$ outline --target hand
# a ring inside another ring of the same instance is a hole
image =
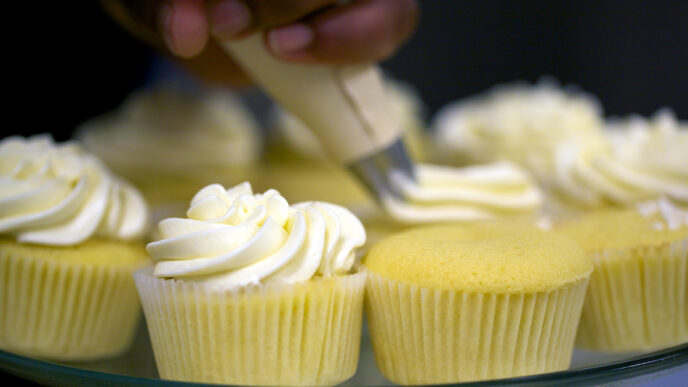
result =
[[[235,84],[245,79],[231,59],[225,55],[210,36],[220,40],[239,39],[259,30],[265,30],[265,43],[269,51],[278,58],[293,62],[337,65],[381,60],[391,55],[411,35],[417,23],[418,11],[416,0],[353,0],[341,6],[336,0],[170,0],[164,2],[159,0],[103,0],[103,4],[113,17],[138,36],[180,58],[187,67],[216,82]]]

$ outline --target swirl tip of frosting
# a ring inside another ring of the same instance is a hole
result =
[[[501,161],[493,163],[460,168],[419,163],[416,167],[416,180],[411,179],[404,174],[392,174],[391,183],[402,196],[402,200],[390,196],[383,199],[383,204],[388,214],[396,221],[409,224],[418,223],[485,220],[512,216],[533,214],[539,210],[543,202],[543,195],[527,171],[512,162]]]
[[[254,193],[248,181],[226,189],[220,184],[211,184],[199,190],[190,203],[186,218],[170,218],[162,220],[158,226],[162,239],[148,244],[146,249],[157,263],[153,274],[157,276],[203,281],[218,288],[233,288],[258,283],[289,283],[305,281],[316,276],[328,276],[348,273],[352,269],[356,256],[356,249],[365,243],[365,230],[359,219],[345,208],[326,202],[304,202],[291,205],[274,188],[261,193]]]
[[[85,152],[77,142],[56,143],[51,135],[43,134],[26,138],[18,136],[9,137],[0,141],[0,206],[5,209],[0,217],[0,233],[14,236],[21,243],[30,243],[59,246],[79,244],[93,237],[121,240],[129,240],[141,238],[147,229],[148,215],[146,204],[139,192],[132,186],[115,176],[94,156]]]

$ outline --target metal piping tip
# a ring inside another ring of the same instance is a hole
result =
[[[371,155],[355,161],[347,166],[367,188],[381,204],[385,198],[392,196],[397,199],[404,200],[403,194],[398,189],[391,181],[392,174],[405,174],[411,179],[415,181],[415,173],[412,162],[404,146],[402,139],[399,138],[387,147]]]

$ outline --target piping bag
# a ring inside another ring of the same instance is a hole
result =
[[[243,40],[219,43],[268,94],[302,121],[315,134],[331,158],[348,167],[378,200],[383,203],[388,199],[404,199],[389,179],[391,175],[402,173],[415,180],[413,166],[402,142],[400,126],[389,109],[380,70],[376,64],[369,64],[333,67],[297,64],[281,61],[272,56],[263,45],[262,33],[258,32]]]

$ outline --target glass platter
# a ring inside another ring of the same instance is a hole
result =
[[[202,386],[203,384],[167,381],[158,378],[153,355],[146,330],[142,323],[133,346],[124,354],[116,358],[106,360],[65,364],[40,360],[0,351],[0,370],[39,383],[49,385],[95,385],[142,386]],[[680,371],[684,378],[688,368],[688,342],[678,346],[646,354],[609,354],[578,350],[574,352],[571,368],[567,371],[474,383],[465,383],[459,385],[499,385],[514,386],[525,385],[612,384],[633,385],[653,380]],[[358,369],[355,376],[341,386],[368,386],[391,385],[376,368],[369,336],[364,328]]]

